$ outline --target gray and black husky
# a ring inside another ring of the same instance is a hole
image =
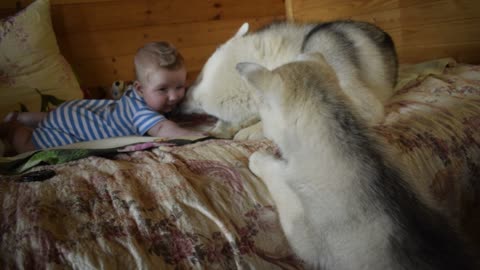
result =
[[[196,82],[189,90],[181,107],[182,113],[204,113],[212,115],[220,119],[217,125],[212,131],[213,135],[221,137],[230,137],[242,128],[252,126],[235,135],[237,139],[258,138],[260,124],[250,126],[259,121],[258,108],[261,104],[255,99],[252,87],[241,80],[235,69],[235,65],[240,62],[254,62],[271,69],[295,60],[302,53],[321,53],[337,74],[340,85],[349,95],[360,116],[370,125],[376,124],[384,118],[383,103],[392,95],[397,76],[397,58],[394,44],[390,36],[379,28],[369,23],[356,21],[335,21],[316,24],[312,23],[305,24],[286,22],[273,23],[256,32],[248,33],[248,24],[244,24],[232,38],[220,46],[209,58]]]
[[[399,170],[389,160],[379,143],[368,131],[365,119],[358,116],[358,111],[351,100],[352,93],[344,90],[339,80],[339,76],[322,54],[315,53],[300,56],[298,61],[291,62],[271,70],[255,63],[239,63],[237,68],[243,79],[254,88],[258,99],[263,103],[259,109],[264,135],[279,146],[281,158],[262,152],[255,152],[250,159],[250,169],[265,182],[276,204],[283,230],[294,251],[313,269],[335,270],[438,269],[473,269],[471,258],[465,254],[463,245],[441,215],[430,209],[422,202]]]

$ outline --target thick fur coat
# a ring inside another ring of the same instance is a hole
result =
[[[259,110],[265,136],[277,144],[280,150],[281,157],[261,152],[254,153],[250,159],[250,169],[265,182],[277,206],[282,227],[288,240],[295,251],[312,269],[350,269],[354,270],[417,269],[473,269],[470,258],[464,253],[462,244],[442,216],[424,205],[397,168],[386,158],[383,149],[374,137],[369,134],[366,123],[350,97],[355,94],[344,90],[339,77],[326,58],[317,53],[299,57],[302,61],[291,62],[271,70],[255,63],[241,63],[236,67],[246,83],[255,89],[257,98],[263,103]]]
[[[255,98],[253,89],[250,85],[241,80],[235,69],[235,65],[240,62],[256,62],[271,69],[295,60],[302,53],[318,52],[323,54],[328,62],[338,75],[339,83],[349,95],[360,114],[371,126],[383,120],[383,102],[392,95],[397,76],[397,59],[394,45],[390,36],[374,25],[365,22],[345,21],[336,21],[317,24],[275,23],[248,35],[248,24],[244,24],[232,38],[218,48],[207,61],[195,83],[191,86],[180,109],[182,113],[204,113],[217,117],[219,121],[211,133],[216,136],[230,138],[239,131],[235,138],[244,139],[261,137],[261,131],[259,122],[258,107],[262,105]]]

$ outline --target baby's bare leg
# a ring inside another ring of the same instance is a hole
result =
[[[47,113],[45,112],[22,112],[18,114],[17,119],[18,122],[24,125],[32,128],[36,128],[41,121],[46,117]]]
[[[35,150],[32,140],[33,129],[29,127],[25,126],[18,122],[14,120],[15,121],[5,122],[0,124],[0,135],[1,139],[5,141],[7,144],[13,148],[14,154],[18,154],[30,151]]]
[[[16,121],[22,124],[23,125],[33,128],[37,127],[40,122],[47,116],[47,112],[10,112],[3,120],[4,123],[12,122]]]
[[[26,152],[35,150],[32,140],[33,129],[32,128],[21,125],[17,125],[14,130],[14,136],[12,139],[12,144],[16,152],[20,154]]]

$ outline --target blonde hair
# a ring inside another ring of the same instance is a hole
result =
[[[152,42],[146,44],[142,47],[138,49],[134,59],[135,71],[136,76],[139,81],[144,83],[148,81],[148,75],[149,71],[153,70],[157,70],[163,68],[170,70],[177,70],[180,68],[184,67],[184,60],[182,56],[176,49],[174,46],[167,42]]]

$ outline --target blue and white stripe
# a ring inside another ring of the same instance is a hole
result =
[[[164,116],[150,109],[142,98],[133,89],[128,91],[118,100],[75,100],[64,103],[50,113],[46,117],[33,132],[33,143],[37,149],[55,147],[82,141],[88,141],[121,136],[140,135],[145,135],[149,129],[159,122],[166,119]]]

